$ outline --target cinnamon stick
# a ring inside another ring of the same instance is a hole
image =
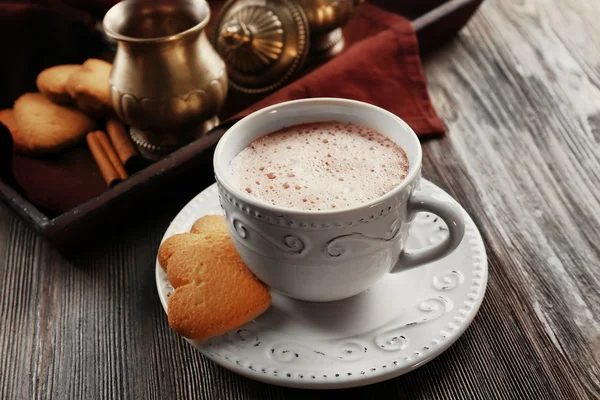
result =
[[[126,166],[132,158],[138,155],[138,152],[126,131],[125,127],[121,121],[113,118],[109,118],[106,123],[106,130],[122,164]]]
[[[95,160],[108,187],[111,187],[122,179],[119,174],[108,157],[103,145],[100,143],[100,139],[96,136],[95,132],[91,132],[86,135],[86,140],[89,148]]]
[[[121,179],[127,179],[128,175],[116,152],[105,133],[102,131],[98,130],[93,133],[98,139],[104,150],[108,158]]]

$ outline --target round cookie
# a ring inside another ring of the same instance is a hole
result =
[[[89,59],[82,64],[81,68],[72,74],[67,83],[67,90],[71,97],[75,100],[77,107],[85,113],[93,117],[101,117],[107,114],[111,109],[109,101],[109,76],[111,71],[112,65],[105,61],[98,59]]]
[[[72,74],[82,68],[80,65],[68,64],[51,67],[46,69],[37,76],[36,85],[39,91],[55,103],[60,104],[67,104],[72,103],[73,100],[67,89],[67,83]]]
[[[90,58],[85,61],[82,65],[85,68],[91,70],[96,70],[105,69],[108,67],[110,70],[111,64],[104,60],[94,58]]]
[[[46,153],[59,151],[72,145],[82,138],[85,134],[95,128],[95,122],[79,111],[72,108],[55,104],[46,97],[40,93],[27,93],[18,98],[14,105],[14,116],[18,129],[13,138],[16,150],[22,153]]]

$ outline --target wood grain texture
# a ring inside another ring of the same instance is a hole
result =
[[[490,274],[486,296],[477,318],[462,337],[437,359],[400,378],[356,389],[329,392],[292,390],[263,384],[233,374],[208,361],[169,329],[154,284],[154,262],[159,242],[169,222],[183,204],[174,204],[93,246],[79,257],[67,260],[34,234],[6,208],[0,208],[0,281],[4,287],[0,305],[0,393],[1,399],[168,399],[331,399],[357,394],[363,399],[600,399],[600,133],[600,2],[581,0],[487,0],[460,36],[424,60],[431,96],[450,133],[446,138],[424,142],[424,176],[448,191],[463,204],[481,230],[489,254]]]

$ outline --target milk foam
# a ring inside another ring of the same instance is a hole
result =
[[[384,195],[402,182],[408,173],[409,163],[405,153],[401,147],[377,131],[356,124],[328,121],[291,126],[259,138],[243,150],[232,160],[230,171],[234,183],[238,189],[266,203],[295,209],[320,211],[346,208],[359,205]]]

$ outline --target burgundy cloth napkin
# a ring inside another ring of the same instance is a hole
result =
[[[272,104],[296,99],[316,97],[339,97],[363,101],[383,108],[401,117],[419,136],[445,133],[445,127],[437,115],[430,101],[422,68],[416,34],[410,22],[401,16],[384,11],[377,7],[369,4],[362,4],[353,18],[345,27],[346,51],[322,65],[318,66],[304,76],[273,94],[251,105],[235,115],[240,117]]]
[[[242,117],[258,109],[283,101],[311,97],[338,97],[364,101],[386,109],[404,119],[420,136],[445,134],[445,128],[431,104],[422,70],[417,38],[410,21],[396,14],[386,11],[372,4],[365,3],[360,5],[350,22],[344,27],[345,49],[340,55],[328,61],[309,64],[295,81],[267,96],[250,96],[230,91],[224,108],[221,113],[222,121]],[[29,4],[0,5],[0,22],[18,19],[18,26],[12,25],[11,35],[4,36],[8,47],[15,52],[15,62],[28,68],[27,73],[15,78],[24,68],[18,67],[10,68],[12,77],[5,75],[3,85],[12,96],[10,103],[20,94],[17,85],[23,87],[22,92],[35,90],[35,75],[45,67],[59,63],[82,62],[86,57],[99,57],[98,37],[94,36],[94,26],[113,1],[93,1],[93,12],[86,13],[81,7],[66,13],[64,6],[58,9]],[[32,158],[15,153],[12,158],[12,171],[21,190],[30,201],[45,210],[59,214],[68,211],[78,204],[106,190],[91,155],[83,146],[64,153],[64,157],[44,157]],[[216,17],[222,1],[210,1],[212,15]],[[56,51],[42,50],[53,43]],[[2,99],[5,107],[10,107],[6,99]],[[46,1],[47,5],[61,2]],[[21,30],[27,34],[23,36],[18,34]],[[42,48],[39,40],[46,42]],[[49,36],[45,31],[53,31]]]

